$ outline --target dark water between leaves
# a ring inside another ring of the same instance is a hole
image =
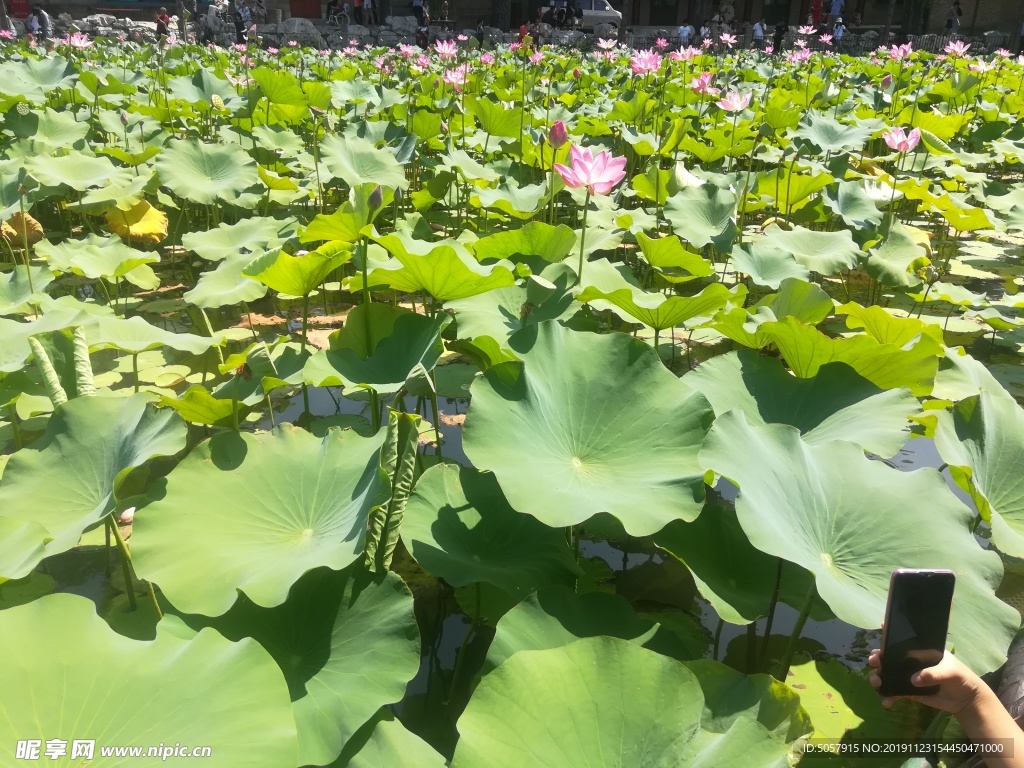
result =
[[[408,686],[405,698],[394,709],[406,726],[449,756],[457,737],[454,725],[472,689],[472,681],[493,636],[493,628],[471,631],[472,622],[459,606],[454,591],[430,578],[417,579],[418,568],[408,557],[398,568],[416,594],[423,648],[420,669]],[[707,635],[707,655],[743,668],[748,627],[720,622],[716,611],[694,591],[678,586],[682,567],[673,561],[668,563],[651,545],[623,549],[617,542],[583,539],[580,543],[580,554],[592,564],[590,569],[603,572],[602,588],[634,598],[640,594],[645,601],[662,598],[674,589],[686,594],[685,605],[672,604],[690,613]],[[863,668],[869,649],[878,645],[880,632],[860,630],[837,619],[822,621],[808,620],[802,633],[801,650],[831,653],[853,668]],[[48,568],[60,591],[82,595],[98,602],[110,600],[111,584],[96,550],[87,548],[55,557]],[[443,459],[469,464],[462,447],[462,420],[453,417],[466,414],[469,400],[438,398]],[[310,413],[315,417],[367,415],[367,400],[343,396],[323,388],[309,388]],[[913,437],[895,457],[883,460],[898,470],[908,471],[922,467],[941,467],[943,463],[931,439]],[[788,637],[798,617],[798,610],[779,602],[772,627],[772,636]],[[297,421],[304,411],[301,394],[276,404],[274,419],[277,424]],[[436,447],[428,440],[434,432],[426,433],[421,448],[426,463],[435,461]],[[973,501],[944,473],[950,489],[973,511]],[[724,480],[716,490],[725,500],[732,502],[737,490]],[[470,632],[456,684],[452,684],[457,657]],[[424,592],[416,583],[429,579],[434,584],[433,591]],[[271,418],[265,414],[255,426],[270,429]],[[415,412],[418,401],[411,397],[406,400],[406,409]],[[755,625],[758,635],[764,633],[764,618]],[[987,548],[988,543],[983,534],[978,541]]]

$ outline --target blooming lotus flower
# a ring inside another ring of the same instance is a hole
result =
[[[713,77],[712,73],[708,72],[704,72],[698,77],[693,79],[690,84],[691,89],[698,93],[716,96],[720,93],[720,89],[712,87],[711,84]]]
[[[404,58],[411,59],[415,57],[419,54],[419,50],[416,46],[405,44],[399,44],[399,52]]]
[[[589,194],[607,194],[625,178],[626,157],[613,157],[611,152],[604,150],[593,156],[591,150],[573,145],[570,150],[571,168],[561,164],[555,164],[554,169],[569,188],[577,188],[586,187]]]
[[[435,50],[442,59],[447,59],[456,58],[458,51],[457,46],[455,42],[450,40],[439,40],[435,42]]]
[[[237,52],[244,52],[247,50],[247,46],[243,44],[234,44],[233,47]]]
[[[464,34],[459,34],[456,39],[460,42],[464,42],[468,41],[469,37]]]
[[[509,45],[509,49],[511,52],[515,52],[519,51],[522,47],[522,43],[518,42],[514,42]]]
[[[279,53],[279,49],[274,47],[268,47],[267,52],[272,55],[276,55]]]
[[[731,48],[735,45],[737,41],[737,37],[728,33],[723,33],[720,37],[721,42]]]
[[[814,26],[805,25],[798,27],[797,33],[803,35],[811,35],[815,34],[816,30]]]
[[[384,74],[389,74],[392,70],[389,62],[385,55],[380,55],[375,59],[374,64],[377,69]]]
[[[749,105],[751,100],[751,93],[748,92],[744,94],[743,95],[736,91],[728,93],[725,97],[716,102],[717,106],[728,112],[732,112],[741,111]]]
[[[680,48],[679,50],[671,52],[668,56],[677,61],[689,61],[701,54],[701,50],[692,46],[688,46],[687,48]]]
[[[79,32],[67,35],[64,41],[65,44],[78,49],[84,49],[93,45],[93,41],[86,35]]]
[[[794,42],[794,46],[798,49],[807,49],[807,42],[801,39]]]
[[[1012,55],[1010,51],[1004,48],[1000,48],[995,51],[996,56],[1003,58],[1010,58]]]
[[[290,47],[298,47],[299,43],[295,40],[291,40],[286,44]]]
[[[495,64],[495,56],[491,52],[486,52],[480,55],[480,60],[481,64],[488,66]]]
[[[655,46],[660,50],[665,50],[668,46],[668,41],[664,38],[658,38],[655,42]]]
[[[702,42],[702,48],[707,49],[712,47],[713,43],[713,41],[709,38],[704,38]]]
[[[535,66],[539,64],[545,57],[543,51],[536,51],[528,59],[531,64]]]
[[[808,62],[812,55],[812,50],[805,48],[799,49],[801,50],[794,51],[787,55],[787,61],[793,64],[802,64]]]
[[[944,50],[948,55],[955,56],[963,56],[971,47],[971,45],[959,40],[949,42],[945,47]]]
[[[912,52],[912,44],[908,42],[902,45],[893,45],[888,52],[891,59],[896,60],[903,60],[909,57]]]
[[[823,33],[819,38],[821,43],[827,46],[831,46],[833,42],[833,34]]]
[[[980,59],[969,66],[969,69],[978,73],[983,74],[994,69],[997,65],[993,62],[988,62]]]
[[[617,44],[617,41],[613,39],[607,39],[599,38],[598,43],[598,47],[603,50],[611,50],[615,48]]]
[[[429,57],[424,54],[419,54],[417,58],[416,62],[418,66],[424,69],[429,69],[431,62]]]
[[[919,144],[921,137],[920,129],[915,128],[908,133],[901,127],[891,129],[883,134],[883,138],[888,146],[900,153],[906,153],[911,151]]]
[[[635,51],[631,57],[631,65],[632,71],[636,74],[647,74],[656,72],[660,69],[662,62],[662,57],[652,49]]]
[[[547,138],[549,144],[555,149],[561,148],[568,141],[568,135],[566,126],[564,122],[560,120],[553,123]]]
[[[769,45],[765,47],[765,52],[767,55],[771,55],[774,51],[774,47],[773,45]]]
[[[443,81],[454,87],[456,91],[461,91],[469,73],[469,66],[468,63],[444,72],[443,77]]]

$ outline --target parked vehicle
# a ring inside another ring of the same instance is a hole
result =
[[[593,30],[597,25],[610,24],[619,29],[622,24],[622,13],[612,7],[608,0],[573,0],[582,8],[582,21],[581,28],[585,30]],[[546,14],[550,8],[556,15],[564,11],[568,17],[574,14],[563,4],[552,6],[541,6],[541,13]]]

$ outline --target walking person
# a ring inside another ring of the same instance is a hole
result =
[[[788,30],[788,26],[784,20],[780,20],[777,24],[774,31],[774,37],[773,41],[774,47],[774,53],[779,54],[783,49],[783,45],[785,36]]]
[[[767,29],[767,22],[762,18],[753,25],[752,34],[752,43],[754,48],[761,51],[764,47],[764,42]]]
[[[959,20],[962,15],[962,10],[960,6],[959,0],[954,0],[948,12],[945,25],[947,32],[951,34],[959,34],[961,25]]]
[[[420,27],[424,26],[424,9],[423,0],[412,0],[412,7],[414,15],[417,20],[417,26]]]
[[[168,35],[170,20],[166,7],[160,7],[157,12],[156,19],[156,29],[155,29],[158,40],[162,40]]]

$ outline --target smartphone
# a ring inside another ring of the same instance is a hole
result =
[[[879,674],[881,681],[880,693],[885,696],[908,695],[926,695],[938,693],[938,686],[919,687],[911,684],[911,677],[917,672],[937,664],[944,654],[949,618],[955,583],[955,574],[949,570],[931,570],[897,569],[891,576],[882,642],[882,656]]]

